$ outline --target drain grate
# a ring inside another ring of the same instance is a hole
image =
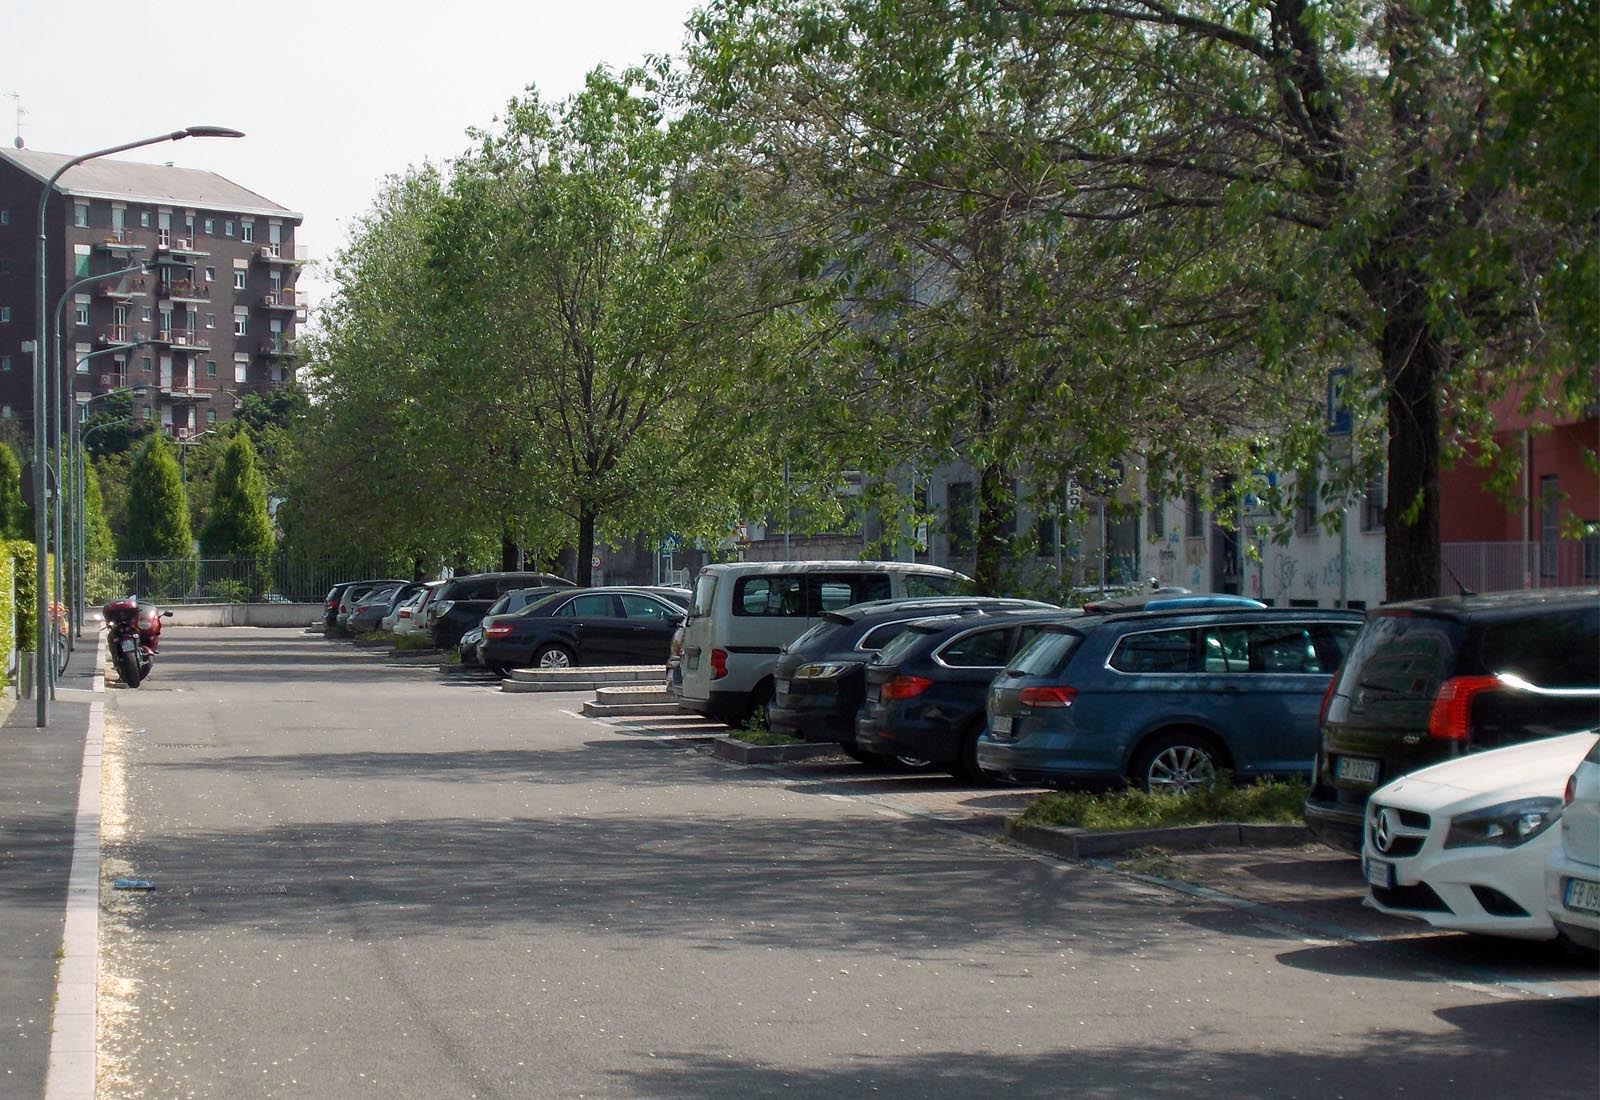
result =
[[[153,747],[167,749],[179,749],[186,750],[205,749],[215,747],[207,743],[158,742],[156,742]]]

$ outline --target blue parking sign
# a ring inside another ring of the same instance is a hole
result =
[[[1349,402],[1348,387],[1350,382],[1351,372],[1348,367],[1331,369],[1328,373],[1327,386],[1327,414],[1328,432],[1332,435],[1349,435],[1353,428],[1353,412]]]

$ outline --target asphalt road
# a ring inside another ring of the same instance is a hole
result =
[[[1600,1074],[1600,1011],[1593,996],[1535,996],[1501,985],[1451,979],[1386,945],[1309,939],[1246,912],[1093,868],[1055,863],[821,782],[790,781],[576,715],[577,697],[505,694],[290,630],[169,629],[153,677],[137,692],[109,684],[104,872],[153,880],[153,892],[103,891],[100,1098],[773,1097],[1593,1097]]]

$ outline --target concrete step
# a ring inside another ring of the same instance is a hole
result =
[[[591,717],[638,717],[645,716],[673,717],[684,713],[676,702],[604,703],[593,701],[586,701],[581,708],[581,714]]]
[[[669,690],[657,684],[645,684],[616,687],[605,687],[597,688],[595,694],[595,703],[604,705],[658,703],[676,704],[677,700]]]
[[[581,667],[565,669],[515,669],[508,678],[502,680],[502,690],[514,692],[594,690],[604,686],[659,683],[664,677],[664,668],[660,665],[642,666]]]

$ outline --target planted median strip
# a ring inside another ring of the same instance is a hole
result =
[[[1224,778],[1212,787],[1178,794],[1154,794],[1132,788],[1103,793],[1053,792],[1039,796],[1022,813],[1006,822],[1006,831],[1014,840],[1071,858],[1083,858],[1120,853],[1153,846],[1170,849],[1298,844],[1304,842],[1303,807],[1307,787],[1299,781],[1270,781],[1237,786]]]

